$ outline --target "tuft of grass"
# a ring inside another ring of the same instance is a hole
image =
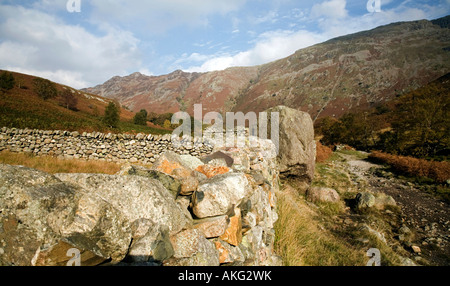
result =
[[[276,235],[275,248],[276,253],[281,256],[285,266],[361,266],[367,263],[367,259],[363,250],[355,248],[349,243],[343,239],[337,238],[329,231],[320,226],[320,219],[316,212],[310,208],[304,200],[296,192],[292,187],[288,186],[283,190],[277,193],[277,197],[278,201],[277,205],[279,218],[275,226]]]
[[[339,164],[317,163],[315,171],[315,177],[312,183],[312,186],[319,187],[327,187],[335,189],[339,194],[343,194],[352,190],[354,187],[352,184],[352,180],[347,172],[341,168]]]
[[[353,156],[357,158],[357,159],[364,160],[368,158],[369,156],[369,154],[367,153],[355,150],[345,150],[345,149],[337,152],[337,153],[341,153],[347,155]]]
[[[44,156],[36,157],[31,154],[13,153],[6,151],[0,152],[0,163],[11,165],[19,165],[43,171],[51,174],[62,173],[97,173],[114,175],[120,170],[121,166],[119,164],[112,162],[94,161],[74,160],[76,159],[64,160],[49,156]]]

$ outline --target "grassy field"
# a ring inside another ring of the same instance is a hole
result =
[[[43,171],[51,174],[60,173],[90,173],[115,174],[119,171],[121,167],[119,164],[111,162],[94,161],[72,160],[62,160],[54,157],[46,156],[37,157],[30,154],[14,153],[4,151],[0,153],[0,163],[11,165],[19,165]]]

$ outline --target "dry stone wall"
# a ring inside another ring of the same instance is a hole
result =
[[[314,136],[311,117],[293,110],[280,108],[282,119],[280,123],[279,150],[272,141],[248,136],[248,131],[237,129],[236,134],[245,135],[245,146],[233,147],[220,147],[218,143],[200,142],[191,147],[187,144],[174,145],[170,136],[133,135],[9,129],[2,127],[0,134],[0,150],[73,158],[130,162],[117,175],[91,174],[48,174],[20,166],[0,165],[0,265],[66,265],[72,263],[68,255],[77,251],[81,254],[79,264],[87,266],[105,264],[184,266],[255,265],[281,265],[281,260],[274,252],[275,224],[278,219],[276,194],[279,190],[279,179],[281,175],[295,176],[309,185],[315,154]],[[134,162],[151,162],[151,168],[138,167]]]
[[[12,152],[27,153],[31,153],[38,156],[47,155],[58,157],[64,159],[75,159],[98,160],[128,162],[134,163],[138,162],[147,163],[153,163],[163,153],[167,151],[172,151],[178,154],[197,156],[202,156],[210,153],[213,148],[212,144],[200,142],[194,142],[197,144],[180,144],[176,147],[172,144],[171,135],[153,135],[139,134],[135,135],[127,134],[118,134],[94,132],[90,133],[86,132],[82,133],[56,130],[51,131],[9,128],[3,127],[0,131],[0,151],[7,150]]]
[[[226,265],[281,265],[281,259],[275,255],[274,248],[275,234],[274,225],[277,220],[276,197],[279,175],[277,169],[275,145],[269,140],[261,140],[257,147],[248,146],[237,148],[215,148],[212,154],[204,156],[181,155],[171,151],[163,152],[149,169],[127,163],[117,175],[91,174],[49,174],[20,166],[0,165],[0,265],[74,265],[72,253],[80,253],[78,264],[84,266],[104,264],[115,265],[213,266]],[[33,148],[25,145],[26,139],[35,142],[48,140],[43,144],[68,145],[60,140],[78,140],[94,144],[132,140],[147,143],[148,139],[126,138],[105,140],[94,134],[90,136],[49,132],[38,133],[8,130],[2,130],[3,142],[17,142],[6,145],[15,148],[41,150],[41,146]],[[64,149],[63,154],[72,156]]]

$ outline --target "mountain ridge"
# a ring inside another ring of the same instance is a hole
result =
[[[115,77],[101,85],[82,90],[117,100],[134,111],[142,109],[158,113],[185,111],[193,114],[193,104],[203,104],[204,112],[215,111],[223,113],[229,111],[258,112],[277,105],[283,105],[309,112],[314,119],[326,116],[338,117],[351,110],[368,108],[392,99],[399,95],[426,84],[445,74],[450,72],[450,35],[447,29],[450,15],[433,21],[424,20],[394,23],[378,27],[374,29],[340,37],[300,50],[285,58],[262,65],[249,67],[233,67],[225,70],[202,73],[189,73],[178,70],[167,75],[147,76],[137,73],[124,77]]]

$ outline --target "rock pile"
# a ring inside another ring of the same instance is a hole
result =
[[[66,265],[71,263],[73,253],[79,252],[81,265],[115,264],[184,266],[205,265],[279,265],[281,260],[274,255],[273,248],[275,237],[274,224],[277,219],[275,193],[278,189],[278,176],[275,145],[269,140],[261,140],[259,147],[224,148],[209,156],[196,157],[167,151],[158,157],[150,169],[129,165],[115,175],[87,174],[60,174],[52,175],[20,166],[0,165],[0,265]],[[74,156],[87,147],[80,142],[89,142],[93,145],[104,144],[106,149],[118,148],[121,143],[127,151],[125,142],[135,141],[141,143],[162,142],[145,138],[121,138],[111,135],[61,133],[9,130],[2,129],[2,142],[17,142],[11,148],[27,148],[32,152],[45,152],[37,144],[44,144],[48,153],[55,150],[47,145],[71,145],[72,149],[57,147],[65,156],[74,148]],[[106,147],[112,142],[117,142],[116,147]]]
[[[161,154],[167,151],[172,151],[178,154],[197,156],[203,156],[211,153],[213,145],[208,142],[195,142],[195,144],[185,144],[188,142],[181,142],[175,146],[172,142],[171,135],[153,135],[139,134],[135,135],[127,134],[114,134],[110,133],[106,134],[98,132],[86,133],[73,132],[54,130],[56,131],[50,131],[8,128],[5,127],[0,130],[0,151],[7,150],[12,152],[25,153],[31,153],[38,156],[47,155],[58,157],[64,159],[75,159],[98,160],[125,162],[135,163],[140,162],[145,164],[155,162]]]

